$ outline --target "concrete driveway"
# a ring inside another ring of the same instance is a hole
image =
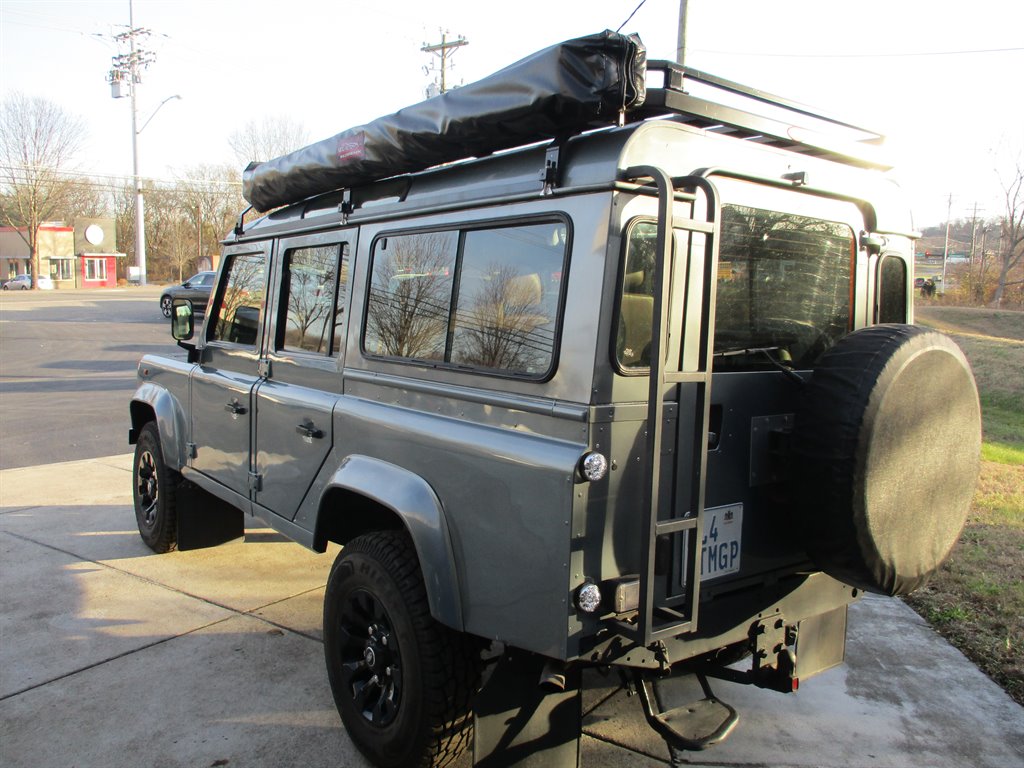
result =
[[[138,538],[131,506],[129,455],[0,471],[0,767],[221,766],[367,766],[342,730],[323,669],[320,612],[324,584],[336,550],[317,556],[265,529],[249,529],[246,540],[207,550],[154,556]],[[739,710],[742,721],[729,741],[706,752],[688,755],[688,765],[854,768],[1018,768],[1024,765],[1024,711],[899,601],[869,597],[852,608],[847,664],[806,683],[798,694],[787,696],[718,682],[715,692]],[[587,676],[584,766],[648,766],[668,763],[667,748],[644,723],[638,702],[617,688],[617,677]],[[685,682],[672,695],[685,696]]]

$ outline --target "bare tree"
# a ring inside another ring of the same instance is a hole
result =
[[[38,229],[42,223],[67,214],[67,207],[75,205],[77,184],[66,175],[83,144],[86,132],[83,122],[45,99],[27,96],[16,92],[7,97],[0,108],[0,191],[4,199],[0,212],[0,219],[18,232],[28,246],[33,287],[38,287],[39,266],[38,247]]]
[[[229,138],[229,144],[243,168],[252,161],[264,162],[302,147],[309,143],[308,131],[305,127],[286,116],[265,117],[262,121],[250,121],[242,128],[234,132]]]
[[[189,220],[192,230],[192,239],[195,245],[197,261],[206,256],[215,264],[214,254],[218,252],[220,240],[229,233],[239,212],[247,205],[241,195],[240,175],[237,169],[225,164],[217,165],[206,164],[186,168],[183,178],[179,178],[176,187],[179,193],[181,213]]]
[[[1024,166],[1021,156],[1018,156],[1013,177],[1008,184],[1004,184],[1005,200],[1005,209],[1000,228],[1000,247],[998,255],[999,276],[993,303],[996,307],[1001,305],[1006,289],[1008,275],[1021,261],[1024,256]]]

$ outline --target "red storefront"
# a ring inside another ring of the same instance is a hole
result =
[[[83,288],[117,287],[116,257],[125,255],[119,254],[90,253],[86,252],[77,254],[79,262],[78,267],[78,285]]]

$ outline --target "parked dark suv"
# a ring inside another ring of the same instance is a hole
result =
[[[163,314],[168,319],[171,315],[171,309],[172,303],[175,298],[187,299],[191,301],[194,310],[198,312],[204,312],[208,302],[211,290],[215,282],[216,272],[212,271],[201,271],[180,285],[167,288],[160,297],[160,307]]]
[[[240,536],[248,514],[316,552],[343,545],[325,587],[323,635],[327,674],[346,733],[375,766],[447,766],[469,749],[477,766],[551,768],[579,765],[583,669],[617,670],[636,694],[648,721],[673,749],[702,749],[728,736],[738,713],[711,693],[711,677],[792,694],[809,678],[844,661],[848,606],[865,592],[906,595],[937,569],[959,537],[977,478],[981,434],[977,389],[963,353],[945,336],[913,325],[914,229],[873,134],[847,141],[848,125],[819,118],[817,131],[799,130],[807,111],[783,99],[665,62],[646,62],[640,41],[609,32],[555,46],[485,79],[245,171],[242,193],[264,217],[239,222],[224,242],[217,280],[202,327],[186,301],[173,300],[171,328],[184,353],[145,356],[130,407],[135,509],[141,537],[157,553]],[[661,683],[695,675],[705,698],[666,711]],[[689,82],[741,96],[759,114],[690,95]],[[267,697],[294,681],[265,678]],[[664,84],[644,91],[646,68]]]

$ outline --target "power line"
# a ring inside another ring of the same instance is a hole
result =
[[[1024,52],[1024,47],[1000,48],[951,51],[864,53],[803,54],[799,53],[771,52],[733,51],[706,49],[695,49],[703,53],[721,55],[766,58],[825,59],[873,59],[971,55],[1016,52]]]
[[[40,166],[20,165],[0,165],[0,169],[7,171],[21,171],[37,173],[48,172],[63,176],[82,177],[89,179],[103,179],[130,182],[134,177],[130,175],[105,174],[71,170],[57,170]],[[146,181],[173,185],[180,184],[193,184],[198,185],[205,184],[238,187],[242,187],[242,181],[235,181],[216,179],[188,178],[189,177],[171,179],[152,177],[141,177]]]
[[[616,30],[616,34],[617,33],[621,32],[622,28],[629,22],[646,2],[646,0],[641,0],[640,2],[632,12],[619,26]]]

